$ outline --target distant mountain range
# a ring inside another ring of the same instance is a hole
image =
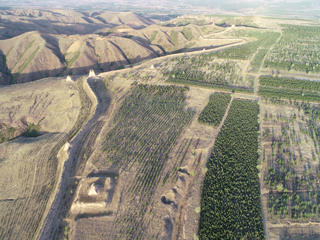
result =
[[[161,24],[159,20],[155,20],[130,12],[114,13],[97,11],[89,12],[83,12],[68,10],[45,10],[26,9],[22,10],[4,10],[0,11],[0,60],[0,84],[10,84],[28,82],[47,77],[87,74],[90,68],[97,72],[103,72],[125,67],[144,60],[161,56],[165,54],[189,48],[204,34],[220,31],[224,29],[215,25],[212,20],[182,19],[177,18],[176,25],[173,21]]]

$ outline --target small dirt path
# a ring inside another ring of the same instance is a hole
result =
[[[185,240],[182,229],[185,229],[185,218],[186,206],[189,198],[192,192],[192,188],[194,187],[193,181],[188,185],[187,192],[181,202],[179,209],[179,213],[177,227],[176,235],[171,238],[177,240],[181,239]],[[205,157],[204,160],[201,165],[198,169],[198,171],[201,171],[201,168],[206,166],[208,161],[211,156],[211,153],[213,149],[216,139],[228,115],[229,110],[231,105],[234,98],[232,97],[228,106],[226,109],[224,116],[219,125],[217,129],[215,129],[214,133],[213,138],[210,145],[206,149],[202,149],[204,150]],[[203,181],[205,177],[202,177],[201,181]],[[200,199],[201,202],[201,196],[199,199]]]
[[[70,183],[70,176],[75,167],[75,163],[74,159],[78,158],[84,142],[83,140],[90,136],[90,134],[94,129],[95,124],[99,119],[102,115],[106,114],[107,110],[109,106],[107,102],[106,98],[102,98],[102,102],[98,102],[95,111],[93,115],[88,121],[81,129],[71,143],[72,146],[69,150],[69,154],[67,158],[64,162],[61,170],[61,174],[57,183],[56,192],[54,199],[52,203],[49,211],[42,225],[38,234],[35,238],[39,240],[44,239],[52,239],[56,236],[51,235],[59,228],[61,219],[65,206],[64,196],[68,191]],[[94,78],[88,78],[83,80],[93,85]],[[103,89],[98,89],[98,92],[102,93]],[[87,96],[90,94],[86,92]]]
[[[236,27],[233,25],[232,26],[223,31],[216,33],[209,34],[204,36],[200,36],[199,39],[211,36],[214,36],[223,34],[229,31],[234,28]]]
[[[259,78],[261,74],[262,69],[265,61],[270,51],[271,50],[272,50],[274,45],[280,40],[282,36],[282,32],[281,32],[279,37],[269,49],[262,62],[260,66],[257,74],[254,81],[254,93],[257,97],[257,93],[259,88]]]

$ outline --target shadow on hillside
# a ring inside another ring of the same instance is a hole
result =
[[[63,67],[63,68],[40,70],[42,71],[36,71],[29,73],[21,73],[17,79],[16,83],[21,83],[30,82],[45,78],[52,77],[63,77],[69,75],[82,75],[89,74],[90,69],[94,70],[95,74],[98,74],[102,72],[107,72],[127,68],[132,64],[144,61],[144,60],[153,59],[153,55],[149,55],[145,57],[141,57],[139,54],[137,57],[128,59],[121,50],[125,59],[120,61],[114,62],[107,62],[81,67],[75,68],[73,67],[69,68]],[[11,77],[10,72],[6,71],[2,65],[0,68],[0,85],[9,85],[11,82]],[[54,49],[56,55],[61,59],[62,57],[60,51]],[[3,60],[1,54],[3,55],[2,51],[0,51],[0,65]]]
[[[0,48],[0,85],[4,85],[10,83],[11,75],[10,76],[10,71],[7,66],[5,56],[2,50]]]
[[[16,83],[22,83],[29,82],[45,78],[52,77],[63,77],[69,75],[83,75],[88,74],[90,69],[93,69],[96,74],[130,67],[131,64],[142,62],[146,60],[153,59],[162,56],[154,50],[149,44],[144,44],[145,40],[141,38],[137,37],[135,40],[136,43],[150,50],[151,52],[148,56],[142,57],[139,55],[133,58],[128,58],[128,56],[123,52],[121,48],[114,43],[110,42],[119,52],[122,56],[122,60],[119,60],[115,62],[110,61],[101,63],[96,62],[95,64],[81,67],[73,67],[67,68],[66,66],[61,68],[55,69],[49,69],[27,73],[21,73],[17,79]],[[47,47],[51,49],[54,54],[60,59],[60,62],[66,65],[64,58],[64,56],[61,52],[58,46],[59,46],[58,39],[50,35],[42,34],[41,35],[47,43]],[[10,72],[3,63],[0,67],[0,85],[7,85],[11,83],[11,77]],[[219,47],[226,46],[234,44],[235,43],[226,44],[217,46],[210,45],[208,46],[198,47],[186,49],[181,49],[171,53],[172,54],[178,53],[200,51],[204,49],[207,50],[214,49]],[[5,55],[0,49],[0,57]],[[162,49],[164,51],[161,46],[155,45]],[[205,50],[203,53],[207,53]],[[0,61],[4,61],[1,58]]]

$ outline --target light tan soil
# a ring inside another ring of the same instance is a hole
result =
[[[267,209],[270,204],[268,203],[270,194],[277,195],[277,190],[268,188],[263,181],[268,174],[267,167],[274,167],[278,175],[281,171],[281,165],[276,164],[275,159],[280,157],[286,161],[285,167],[291,172],[296,174],[300,178],[309,180],[316,179],[313,189],[308,189],[304,187],[300,190],[296,190],[295,182],[291,180],[287,180],[284,187],[288,189],[290,197],[294,191],[303,196],[303,201],[309,201],[308,192],[314,193],[315,192],[319,193],[319,189],[320,183],[316,175],[319,171],[319,156],[314,162],[313,157],[319,149],[315,147],[311,138],[299,130],[302,129],[307,129],[307,123],[310,117],[304,115],[303,110],[299,112],[297,107],[285,105],[274,105],[263,103],[261,105],[262,111],[261,115],[262,123],[262,127],[261,131],[263,135],[268,128],[274,135],[270,135],[269,140],[265,137],[262,138],[262,152],[264,156],[263,166],[261,178],[262,187],[261,191],[263,214],[265,217],[265,223],[267,239],[320,239],[320,227],[319,229],[320,219],[316,214],[310,219],[295,220],[287,216],[281,219],[278,214],[278,218],[272,217],[268,214]],[[284,138],[282,132],[283,128],[288,126],[291,130],[287,132],[292,136],[294,129],[295,133],[292,141],[302,141],[299,145],[293,143],[288,147],[285,146],[283,152],[289,151],[291,154],[278,153],[278,147],[274,149],[275,156],[272,156],[272,150],[271,145],[273,141],[279,141]],[[288,119],[294,116],[296,113],[297,118],[293,123],[289,123],[282,120],[277,120],[277,115],[288,118]],[[289,166],[289,159],[297,160],[297,164],[293,164]],[[311,166],[313,170],[306,176],[305,171],[309,169]],[[268,120],[265,120],[265,116],[268,116]],[[273,119],[269,118],[273,115]],[[289,209],[291,208],[289,203]]]
[[[0,206],[2,227],[0,233],[2,239],[32,239],[39,228],[39,223],[45,214],[45,210],[50,203],[50,196],[54,193],[56,177],[58,173],[57,164],[55,157],[59,150],[57,147],[76,122],[80,107],[79,93],[74,83],[65,81],[65,79],[47,79],[31,83],[4,87],[0,87],[0,121],[5,123],[9,126],[17,128],[17,132],[30,123],[36,124],[44,117],[43,121],[39,124],[41,136],[35,138],[19,137],[11,141],[0,144],[0,174],[1,172],[0,181],[1,188],[0,195]]]

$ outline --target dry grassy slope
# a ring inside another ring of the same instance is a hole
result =
[[[198,40],[201,35],[202,37],[201,27],[191,24],[183,27],[165,27],[157,25],[152,25],[143,29],[139,31],[141,35],[147,37],[152,44],[159,45],[167,52],[180,49],[192,42],[190,41]]]
[[[174,47],[174,44],[170,42],[170,37],[166,32],[159,30],[157,34],[152,42],[154,44],[156,44],[162,46],[165,51],[167,52]]]
[[[79,103],[77,89],[70,83],[66,83],[64,78],[55,79],[57,78],[50,78],[31,83],[11,86],[9,87],[0,87],[1,98],[0,101],[0,123],[4,123],[9,126],[17,128],[22,127],[27,123],[32,123],[36,124],[40,119],[44,118],[41,123],[40,127],[40,131],[47,132],[60,132],[63,130],[62,125],[68,125],[77,115]],[[71,97],[69,96],[75,94]]]
[[[63,55],[56,43],[55,38],[48,36],[44,36],[37,32],[30,32],[9,40],[0,41],[0,47],[2,51],[6,56],[6,64],[14,79],[14,75],[18,76],[15,81],[17,83],[27,82],[47,77],[55,76],[61,72],[61,71],[66,65],[63,60]],[[21,73],[19,77],[17,73]]]
[[[107,32],[111,30],[111,31],[116,32],[128,32],[135,31],[135,29],[126,24],[122,25],[121,25],[111,29],[103,31],[103,32]]]
[[[170,31],[170,41],[176,46],[177,46],[184,43],[188,41],[188,40],[183,33],[174,29]]]
[[[148,58],[154,58],[159,56],[160,54],[158,54],[151,48],[146,44],[145,45],[141,44],[140,44],[129,39],[123,38],[114,38],[113,43],[117,45],[123,52],[127,57],[130,62],[131,63],[135,63]],[[155,46],[154,47],[160,52],[160,48],[159,48]]]
[[[130,26],[147,26],[155,23],[150,19],[144,17],[132,12],[126,13],[127,12],[123,12],[121,13],[103,13],[95,17],[98,17],[105,20],[106,22],[115,24],[119,25],[122,24],[126,24]]]
[[[54,184],[56,173],[58,163],[52,160],[48,161],[50,157],[51,151],[73,126],[76,122],[80,109],[80,103],[79,94],[75,84],[65,81],[65,79],[58,79],[47,79],[31,83],[17,85],[4,87],[0,87],[0,122],[17,128],[22,127],[22,119],[29,123],[37,123],[41,118],[46,117],[40,124],[40,129],[44,134],[35,138],[20,137],[11,141],[0,144],[0,214],[1,224],[0,233],[1,239],[32,239],[46,206]]]
[[[201,35],[202,37],[201,31],[198,29],[202,29],[200,27],[192,24],[188,25],[182,28],[183,33],[186,29],[189,32],[190,31],[192,35],[192,38],[190,39],[187,37],[189,36],[185,34],[188,39],[189,40],[196,39],[198,39]]]
[[[220,27],[218,26],[213,23],[212,24],[200,27],[199,28],[200,32],[202,35],[206,35],[218,32],[223,31],[226,29],[222,27]]]
[[[98,71],[98,61],[93,45],[93,41],[89,40],[84,40],[86,41],[80,41],[80,45],[78,49],[73,55],[76,55],[79,50],[80,54],[76,61],[71,65],[69,70],[68,73],[77,74],[75,75],[88,73],[90,69],[95,69],[93,70]],[[72,59],[67,59],[70,60]]]
[[[0,39],[8,39],[29,31],[38,31],[42,33],[53,34],[89,34],[101,29],[109,29],[121,25],[126,24],[132,27],[140,29],[154,23],[152,20],[130,12],[118,13],[100,13],[80,12],[69,10],[54,9],[48,10],[22,9],[12,10],[0,11],[1,22],[0,23]]]

